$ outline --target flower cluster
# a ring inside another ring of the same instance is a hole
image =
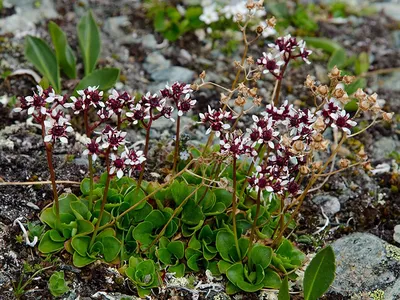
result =
[[[312,52],[306,48],[306,44],[303,40],[297,41],[297,39],[289,34],[289,35],[283,37],[279,37],[274,43],[267,44],[273,50],[269,53],[263,52],[263,56],[257,59],[257,64],[263,68],[263,74],[270,73],[278,79],[282,79],[285,70],[287,65],[290,61],[295,59],[300,58],[309,65],[311,62],[307,59]]]
[[[44,142],[50,143],[54,143],[58,139],[62,143],[66,144],[68,141],[67,134],[73,132],[73,129],[67,119],[64,115],[62,111],[58,111],[54,109],[49,116],[44,122],[46,134],[44,137]]]
[[[144,156],[142,151],[136,151],[133,149],[128,150],[126,147],[124,152],[122,152],[120,156],[114,155],[116,154],[111,154],[112,165],[110,169],[110,175],[116,174],[117,178],[121,178],[126,171],[130,177],[133,171],[140,171],[142,164],[146,159]]]
[[[208,107],[208,111],[204,113],[200,113],[199,115],[200,119],[200,123],[206,124],[209,126],[205,134],[209,134],[213,131],[217,137],[220,137],[225,131],[230,129],[231,128],[230,124],[227,123],[235,118],[232,113],[228,111],[224,111],[221,109],[217,110],[213,109],[209,106]]]

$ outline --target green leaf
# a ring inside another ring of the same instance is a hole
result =
[[[172,255],[170,251],[167,250],[169,249],[163,248],[159,249],[157,249],[157,256],[162,263],[166,265],[170,265],[174,264],[172,260]]]
[[[96,259],[86,256],[82,256],[77,253],[79,252],[74,252],[73,257],[73,263],[75,267],[81,268],[87,265],[88,265],[96,260]]]
[[[90,213],[87,207],[83,202],[78,201],[76,202],[71,202],[70,205],[71,209],[75,216],[78,220],[89,219],[88,217]]]
[[[231,282],[242,290],[246,292],[255,292],[259,290],[263,287],[263,283],[262,282],[258,284],[252,284],[246,281],[245,282],[244,273],[244,269],[242,263],[237,263],[233,265],[226,271],[226,275],[230,282]]]
[[[153,228],[160,228],[165,225],[167,221],[163,214],[160,210],[154,210],[146,217],[145,221],[147,222],[151,222],[153,224]]]
[[[366,52],[361,52],[355,62],[355,73],[356,75],[360,75],[368,71],[370,64],[369,58],[369,54]]]
[[[48,79],[55,91],[59,93],[61,90],[60,78],[59,73],[59,68],[57,62],[56,56],[50,48],[45,41],[39,38],[28,35],[25,40],[25,56],[35,67],[42,75]]]
[[[341,68],[345,63],[347,58],[346,53],[346,52],[342,47],[341,49],[335,50],[331,56],[328,62],[328,67],[327,65],[328,70],[330,70],[334,68],[334,66],[338,66],[336,67]]]
[[[168,268],[168,272],[171,273],[175,273],[175,276],[178,277],[183,277],[185,273],[185,265],[182,263],[175,266],[171,266]]]
[[[180,241],[172,241],[174,242],[170,242],[167,247],[168,251],[175,255],[178,259],[182,259],[184,256],[184,243]]]
[[[83,60],[85,72],[84,71],[85,77],[92,73],[95,67],[100,54],[101,48],[100,34],[99,29],[90,10],[86,15],[82,17],[78,24],[77,29],[78,38]],[[86,85],[86,87],[90,85]]]
[[[328,246],[317,253],[317,254],[312,260],[306,270],[304,276],[304,300],[315,300],[322,296],[328,289],[332,283],[335,277],[335,256],[332,247]]]
[[[85,178],[81,181],[80,188],[80,189],[83,195],[89,195],[90,191],[90,180],[89,178]]]
[[[165,18],[165,14],[163,10],[159,10],[155,15],[153,21],[154,30],[158,32],[161,32],[165,31],[168,27],[168,22]]]
[[[233,264],[226,261],[222,260],[221,260],[219,262],[218,260],[218,265],[219,271],[223,274],[225,274],[228,268],[229,269],[232,265]]]
[[[170,187],[173,199],[176,205],[179,205],[183,202],[184,198],[185,200],[190,193],[190,191],[188,185],[184,182],[179,182],[178,180],[174,180],[174,181]],[[198,223],[197,221],[196,225]]]
[[[38,248],[40,252],[46,254],[55,252],[60,250],[64,248],[64,242],[57,241],[53,241],[51,238],[51,233],[52,231],[54,235],[54,231],[57,231],[53,229],[46,232],[41,239],[39,244]]]
[[[50,237],[52,241],[57,242],[64,242],[66,239],[60,235],[58,231],[54,230],[49,230]]]
[[[184,205],[182,215],[182,222],[189,225],[196,225],[203,221],[205,217],[200,207],[195,203],[193,199],[189,198],[191,199],[188,199],[186,204]]]
[[[265,246],[257,244],[253,246],[253,247],[248,255],[250,263],[254,264],[255,265],[261,265],[263,269],[267,268],[270,265],[272,257],[272,252],[273,254],[272,248]]]
[[[121,242],[116,238],[112,236],[106,236],[102,238],[102,242],[105,251],[103,253],[105,262],[110,262],[114,260],[117,256],[119,254],[121,247]]]
[[[263,282],[265,288],[280,289],[281,285],[281,279],[279,275],[274,271],[270,269],[265,269],[264,272],[264,277],[265,275]]]
[[[87,255],[87,253],[89,246],[91,238],[92,237],[86,236],[75,236],[72,238],[71,245],[76,252],[83,257]]]
[[[40,220],[44,223],[48,225],[49,227],[54,228],[55,228],[56,215],[55,214],[53,211],[52,207],[50,207],[43,210],[40,216]]]
[[[367,82],[365,78],[358,78],[358,79],[354,81],[354,82],[350,84],[345,87],[346,92],[350,95],[354,94],[357,90],[359,88],[363,88],[365,87]]]
[[[343,49],[341,45],[336,42],[335,42],[330,39],[325,38],[309,37],[305,37],[304,40],[307,44],[316,48],[319,48],[331,54],[338,50]]]
[[[77,234],[82,235],[86,235],[92,233],[94,230],[94,226],[90,221],[86,220],[78,220],[76,221],[78,226]]]
[[[62,295],[68,291],[69,289],[66,282],[64,278],[64,273],[65,272],[62,271],[58,272],[54,272],[50,277],[48,286],[50,291],[53,296],[58,297]]]
[[[289,288],[288,283],[288,278],[286,275],[283,281],[280,289],[279,292],[278,296],[278,300],[290,300]]]
[[[143,245],[149,245],[153,240],[152,232],[153,230],[153,224],[150,222],[144,221],[134,228],[132,232],[133,238],[138,241]]]
[[[90,74],[84,77],[75,88],[74,94],[77,95],[76,91],[85,89],[89,86],[99,86],[99,90],[107,90],[113,87],[119,78],[119,69],[115,68],[105,68],[103,69],[95,70]]]
[[[55,50],[57,60],[61,68],[67,76],[71,79],[76,78],[76,59],[74,54],[71,48],[68,43],[66,36],[63,30],[54,22],[50,21],[48,26]]]

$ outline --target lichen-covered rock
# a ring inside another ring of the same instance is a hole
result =
[[[363,294],[368,294],[373,300],[376,295],[384,295],[384,299],[398,299],[397,296],[393,298],[387,298],[387,295],[400,295],[400,277],[398,276],[400,269],[400,249],[387,243],[379,238],[373,235],[365,233],[356,233],[351,235],[341,238],[332,244],[336,257],[336,277],[334,282],[330,289],[330,293],[335,293],[344,296],[355,296]],[[383,291],[378,293],[377,291]]]

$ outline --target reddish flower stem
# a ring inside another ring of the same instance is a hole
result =
[[[178,116],[177,119],[176,134],[175,147],[174,156],[174,160],[173,164],[172,173],[175,174],[177,165],[179,151],[179,147],[180,139],[179,141],[180,133],[180,116]]]
[[[239,259],[241,258],[240,248],[239,247],[237,233],[236,214],[237,209],[236,188],[237,183],[236,172],[237,159],[234,155],[233,158],[233,184],[232,203],[232,219],[233,225],[232,223],[235,244]]]
[[[152,121],[152,115],[148,123],[146,125],[143,121],[143,125],[145,126],[146,130],[146,136],[144,152],[144,155],[147,159],[149,146],[150,132]],[[138,185],[141,186],[141,181],[142,183],[145,167],[146,161],[144,161],[141,166],[142,169],[139,176]]]
[[[93,195],[94,183],[93,176],[94,178],[93,171],[93,161],[92,156],[90,153],[88,156],[88,162],[89,168],[88,166],[89,171],[90,187],[89,196],[89,200],[88,207],[89,211],[91,211],[93,206]],[[91,134],[92,132],[89,124],[88,117],[88,111],[86,110],[84,110],[84,124],[87,138],[91,138]]]

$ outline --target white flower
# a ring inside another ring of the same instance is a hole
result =
[[[190,156],[189,152],[185,150],[186,151],[181,151],[180,154],[180,159],[184,161],[188,160],[190,157]]]

